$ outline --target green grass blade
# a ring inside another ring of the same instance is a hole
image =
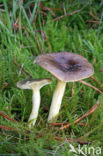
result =
[[[11,33],[12,33],[12,24],[10,18],[10,14],[8,10],[8,8],[7,1],[5,0],[3,0],[4,8],[5,6],[6,15],[8,23],[8,28]]]
[[[34,32],[32,26],[28,17],[24,8],[23,6],[22,8],[23,14],[27,22],[32,33],[33,35]]]
[[[33,20],[37,9],[39,0],[36,0],[32,14],[30,19],[30,23],[32,23]]]

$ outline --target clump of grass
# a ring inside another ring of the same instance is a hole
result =
[[[16,84],[19,80],[29,78],[30,74],[34,78],[38,78],[51,77],[50,73],[44,70],[36,64],[33,66],[33,62],[36,56],[43,53],[63,51],[68,51],[80,54],[87,58],[93,65],[95,70],[94,76],[98,81],[100,85],[94,81],[90,79],[85,80],[103,91],[102,85],[103,79],[102,73],[103,63],[103,45],[102,47],[103,39],[102,31],[103,25],[102,20],[102,10],[100,10],[99,1],[72,1],[70,0],[63,3],[62,1],[50,2],[46,1],[40,2],[38,0],[29,2],[27,1],[23,2],[15,1],[7,2],[3,0],[0,12],[0,28],[1,32],[0,39],[0,105],[1,110],[7,113],[12,118],[18,120],[19,124],[13,123],[0,116],[0,120],[2,125],[10,127],[14,127],[17,131],[8,131],[0,130],[0,154],[7,154],[30,155],[72,155],[73,153],[69,152],[70,148],[69,144],[65,140],[65,138],[76,138],[89,141],[93,147],[103,147],[102,139],[103,141],[103,105],[102,107],[103,100],[103,96],[91,88],[77,82],[74,85],[74,95],[71,94],[72,86],[71,82],[68,84],[66,90],[63,100],[58,122],[68,121],[72,124],[71,128],[61,131],[58,127],[47,125],[47,120],[48,112],[56,83],[55,79],[52,84],[41,89],[41,95],[42,99],[39,113],[39,117],[35,126],[28,132],[27,122],[31,109],[31,92],[27,92],[26,90],[19,90],[16,86]],[[97,110],[93,113],[82,121],[88,125],[86,126],[74,125],[74,121],[90,109],[100,98],[100,102]],[[80,12],[70,16],[61,18],[60,20],[54,21],[54,19],[65,14],[81,9]],[[61,142],[55,140],[55,136],[61,137],[65,141]],[[101,23],[88,23],[88,20],[97,21],[97,20]],[[73,143],[73,147],[77,148],[77,143]],[[23,71],[23,69],[29,73],[29,75]]]

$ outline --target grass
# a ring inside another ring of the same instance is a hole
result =
[[[67,0],[63,2],[57,0],[55,3],[53,0],[49,1],[41,1],[41,4],[48,8],[53,8],[52,11],[42,8],[38,0],[29,2],[25,0],[25,3],[14,0],[10,2],[5,0],[1,1],[2,6],[0,12],[0,110],[5,112],[12,118],[16,119],[19,123],[17,124],[7,120],[0,116],[0,124],[6,126],[15,128],[17,131],[10,131],[0,130],[0,154],[20,155],[43,155],[60,156],[62,155],[67,156],[77,155],[70,151],[70,144],[65,141],[65,138],[76,138],[88,141],[90,141],[89,147],[99,147],[103,148],[103,96],[94,90],[84,85],[77,82],[74,85],[74,96],[71,95],[72,83],[68,83],[67,85],[60,112],[57,122],[63,122],[68,121],[72,124],[71,128],[61,131],[58,127],[49,126],[47,123],[48,112],[56,83],[56,80],[53,80],[52,84],[44,87],[41,90],[41,96],[42,100],[38,119],[34,128],[30,129],[30,133],[26,133],[28,129],[27,122],[32,106],[31,104],[32,92],[28,90],[21,90],[16,87],[16,83],[20,80],[31,77],[23,71],[22,68],[26,70],[34,78],[50,78],[51,74],[46,71],[36,64],[34,66],[33,63],[34,59],[40,54],[44,53],[66,51],[74,52],[82,55],[87,58],[89,62],[93,64],[95,72],[94,77],[98,80],[99,84],[89,78],[84,81],[86,81],[103,91],[102,85],[103,81],[103,72],[99,72],[103,69],[103,37],[102,6],[102,1],[82,1],[80,0],[76,1]],[[83,120],[87,125],[87,126],[74,125],[73,122],[91,108],[99,100],[101,101],[97,109],[94,113]],[[81,11],[71,16],[62,18],[61,20],[53,21],[53,19],[64,14],[63,7],[66,11],[66,13],[70,13],[79,9]],[[62,142],[55,140],[55,136],[63,138]],[[79,144],[74,142],[71,144],[77,149]],[[90,23],[86,21],[100,21],[100,23]],[[15,62],[22,67],[20,69],[15,63]],[[89,156],[93,156],[92,152]],[[55,13],[55,17],[54,17],[53,13]],[[81,146],[85,148],[85,145]]]

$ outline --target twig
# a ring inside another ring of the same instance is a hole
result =
[[[97,19],[91,11],[90,10],[89,14],[93,19],[97,20]]]
[[[103,85],[100,83],[102,82],[100,82],[93,76],[89,77],[96,82],[98,84],[99,84],[100,87],[103,88]]]
[[[93,23],[100,24],[100,21],[88,20],[86,21],[89,23]]]
[[[42,10],[46,10],[50,12],[52,15],[52,16],[56,17],[55,13],[54,12],[51,8],[46,7],[41,3],[39,3],[39,6],[42,8],[40,8],[42,12]]]
[[[97,88],[86,82],[82,80],[77,81],[81,83],[82,83],[87,86],[93,89],[102,94],[103,94],[103,92]]]
[[[81,9],[77,10],[76,10],[72,12],[65,15],[63,15],[54,19],[53,21],[56,21],[68,16],[71,16],[81,11]]]
[[[20,65],[16,62],[17,61],[13,59],[14,64],[20,69],[22,68],[23,73],[25,73],[30,76],[31,79],[32,77],[32,75],[28,72]]]
[[[27,136],[29,133],[29,131],[25,130],[18,129],[10,127],[4,126],[5,125],[0,125],[0,129],[6,130],[9,131],[15,131],[23,134],[24,136],[24,132]]]
[[[4,113],[5,112],[0,111],[0,116],[2,116],[3,117],[16,123],[19,123],[17,121],[11,118]]]
[[[14,130],[13,128],[1,125],[0,124],[0,129],[7,130],[11,130],[9,131]]]
[[[47,7],[43,7],[43,10],[45,10],[49,11],[52,15],[52,16],[56,17],[56,16],[52,9]]]
[[[86,126],[88,124],[84,123],[79,123],[80,126]]]
[[[65,138],[66,141],[70,143],[75,142],[82,144],[88,144],[89,142],[88,141],[84,141],[77,139],[75,139]],[[60,137],[55,137],[55,140],[62,141],[64,140]]]
[[[75,121],[74,124],[76,125],[79,121],[88,116],[95,111],[100,102],[100,101],[101,100],[97,101],[97,103],[86,113]],[[69,122],[68,124],[60,128],[62,130],[70,126],[71,124]]]
[[[48,123],[49,125],[56,126],[66,125],[68,123]]]
[[[69,123],[67,122],[65,123],[48,123],[49,125],[56,126],[60,126],[67,125]],[[80,126],[85,126],[87,124],[85,123],[79,123]]]
[[[95,82],[99,84],[99,83],[94,76],[91,76],[90,78],[95,81]]]

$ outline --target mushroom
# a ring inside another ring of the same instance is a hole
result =
[[[56,121],[60,108],[61,104],[65,89],[67,81],[68,82],[73,82],[90,77],[94,72],[93,66],[89,63],[88,62],[84,57],[78,54],[67,52],[61,52],[57,53],[53,53],[45,54],[37,56],[34,62],[36,62],[42,67],[48,71],[52,74],[57,78],[57,85],[55,90],[54,93],[51,104],[48,120],[48,122],[52,122]]]
[[[43,79],[30,79],[22,80],[17,83],[17,87],[19,87],[21,89],[32,89],[33,91],[32,102],[33,104],[31,113],[28,122],[29,120],[29,127],[33,126],[32,125],[34,126],[37,119],[39,109],[40,105],[40,89],[44,86],[51,83],[51,79],[46,79],[47,78]]]

